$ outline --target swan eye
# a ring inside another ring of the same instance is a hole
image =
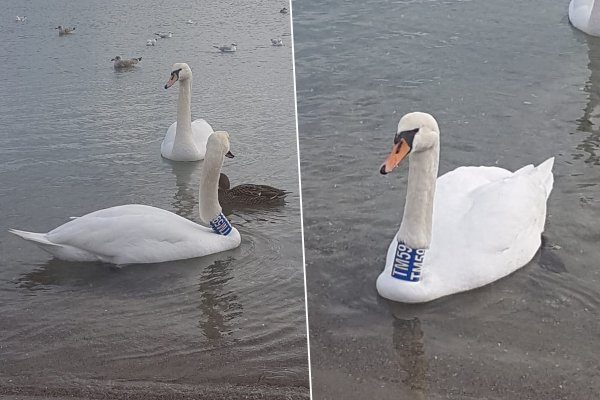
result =
[[[178,77],[179,77],[179,73],[182,69],[181,67],[180,69],[172,71],[172,76],[173,74],[176,75]]]

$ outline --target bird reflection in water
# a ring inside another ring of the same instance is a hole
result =
[[[228,287],[228,283],[233,277],[231,273],[234,265],[234,259],[230,258],[226,260],[218,260],[209,266],[205,268],[199,279],[198,290],[200,294],[200,303],[199,307],[203,317],[199,322],[199,326],[206,338],[214,340],[222,339],[234,332],[234,328],[228,324],[243,313],[243,308],[234,289]]]
[[[574,154],[574,160],[583,159],[585,163],[596,165],[600,165],[600,156],[597,154],[600,147],[600,108],[598,107],[600,104],[600,41],[596,38],[590,37],[586,37],[588,48],[588,54],[589,60],[588,67],[590,71],[590,77],[585,85],[584,90],[588,95],[588,100],[582,117],[577,120],[577,130],[588,134],[575,149],[584,153]]]
[[[427,364],[424,349],[424,336],[419,318],[415,317],[414,318],[406,319],[395,318],[393,325],[393,340],[394,346],[398,355],[398,360],[401,367],[402,375],[401,381],[412,391],[413,391],[416,399],[425,399]]]

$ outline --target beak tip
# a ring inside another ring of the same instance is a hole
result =
[[[382,165],[380,169],[380,173],[383,175],[387,175],[388,173],[388,171],[386,171],[385,165]]]

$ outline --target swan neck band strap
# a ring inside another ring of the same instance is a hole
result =
[[[397,279],[410,282],[416,282],[420,281],[422,269],[423,260],[425,253],[425,249],[413,249],[402,242],[398,241],[394,257],[394,262],[392,267],[391,276]]]
[[[209,223],[213,231],[217,234],[226,236],[233,230],[232,226],[228,220],[221,211],[213,220],[212,219]]]

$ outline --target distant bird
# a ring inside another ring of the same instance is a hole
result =
[[[21,17],[17,16],[16,17],[15,21],[18,22],[24,22],[28,19],[27,18],[26,16]]]
[[[280,13],[285,14],[289,13],[288,12],[288,9],[285,7],[281,9],[280,12]]]
[[[272,46],[283,46],[283,43],[281,38],[273,38],[269,40],[271,40]]]
[[[58,29],[59,31],[59,36],[70,34],[75,30],[75,27],[64,27],[61,25],[54,29]]]
[[[223,53],[231,53],[236,51],[237,49],[237,44],[233,43],[231,45],[215,46],[213,44],[213,47],[217,49]]]
[[[161,38],[165,39],[166,38],[171,38],[173,35],[174,34],[170,31],[165,33],[163,32],[158,32],[154,34],[157,35]]]
[[[231,188],[229,178],[222,172],[219,177],[218,188],[218,197],[220,204],[225,205],[250,206],[267,205],[276,205],[285,203],[285,198],[289,192],[266,185],[250,184],[242,184]]]
[[[155,38],[151,39],[148,39],[146,43],[146,46],[155,46],[156,42],[157,44],[157,39]]]
[[[188,24],[194,24],[194,20],[193,22],[191,19],[186,22]]]
[[[116,57],[110,60],[114,62],[114,68],[117,69],[122,69],[131,68],[135,66],[138,62],[142,60],[142,57],[123,60],[120,56],[116,56]]]

